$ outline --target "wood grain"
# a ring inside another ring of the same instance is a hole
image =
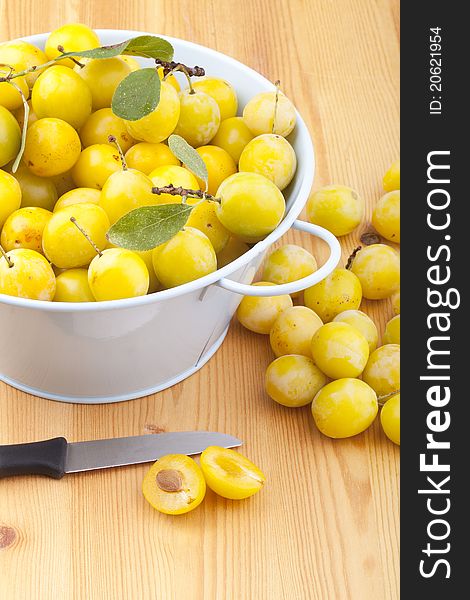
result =
[[[140,489],[146,466],[65,477],[61,482],[44,479],[5,480],[0,483],[0,583],[0,597],[11,600],[180,600],[305,600],[369,600],[398,598],[399,450],[384,437],[378,424],[354,439],[338,442],[322,437],[315,429],[308,409],[288,410],[274,404],[263,392],[263,372],[272,358],[267,340],[234,325],[220,351],[198,374],[169,390],[141,400],[106,406],[72,406],[34,398],[0,384],[0,444],[65,435],[70,441],[145,433],[156,427],[168,430],[207,429],[231,432],[247,441],[243,451],[264,469],[269,482],[260,494],[245,502],[228,502],[210,493],[202,506],[186,516],[171,518],[156,513],[144,502]],[[136,29],[172,35],[199,42],[233,56],[274,80],[280,78],[284,92],[294,100],[310,127],[317,153],[316,187],[329,183],[345,183],[359,189],[369,207],[363,228],[343,241],[344,258],[356,244],[361,230],[366,229],[372,206],[381,193],[381,176],[399,152],[399,12],[398,0],[67,0],[0,0],[0,41],[52,29],[65,22],[80,21],[98,28]],[[391,314],[389,302],[369,302],[364,306],[381,330]],[[285,238],[299,242],[323,259],[323,248],[314,246],[307,236],[291,234]]]

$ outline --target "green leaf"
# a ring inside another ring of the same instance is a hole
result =
[[[123,54],[148,58],[158,59],[162,61],[169,62],[173,60],[174,50],[172,46],[168,41],[158,37],[146,35],[148,36],[140,36],[131,40],[126,48],[122,53]]]
[[[99,59],[112,58],[122,54],[162,60],[168,62],[173,60],[174,50],[171,44],[167,41],[156,36],[144,35],[116,44],[83,51],[74,51],[65,53],[58,56],[56,60],[60,60],[65,57],[73,56],[77,57]]]
[[[163,204],[165,205],[147,206],[135,209],[125,215],[112,226],[108,232],[107,237],[110,242],[120,247],[135,251],[146,251],[166,242],[176,235],[185,225],[194,206],[183,204]]]
[[[67,52],[59,55],[55,60],[60,60],[65,57],[70,57],[68,56],[95,59],[113,58],[123,53],[132,40],[127,40],[118,44],[96,48],[88,50]]]
[[[173,154],[184,164],[184,166],[205,182],[207,192],[208,178],[208,172],[205,164],[201,157],[192,146],[191,146],[180,136],[173,134],[168,137],[168,145]]]
[[[136,121],[150,114],[158,105],[160,98],[160,91],[161,85],[159,76],[154,67],[153,68],[140,69],[129,74],[126,78],[121,81],[114,94],[112,102],[112,109],[115,115],[124,119],[131,121]]]

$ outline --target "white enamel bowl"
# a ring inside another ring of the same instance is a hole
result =
[[[169,387],[191,375],[205,364],[223,342],[231,319],[243,295],[276,295],[298,291],[318,282],[331,272],[339,261],[340,249],[336,238],[322,228],[296,220],[305,204],[311,189],[315,164],[313,146],[305,123],[298,113],[295,131],[289,137],[298,157],[298,166],[295,179],[286,191],[287,209],[285,218],[275,231],[237,260],[212,274],[184,285],[143,297],[110,302],[74,304],[41,302],[0,295],[0,379],[17,388],[37,396],[61,401],[83,403],[101,403],[121,401],[144,396]],[[268,248],[292,227],[307,232],[324,240],[330,247],[330,258],[317,272],[300,281],[268,288],[250,286]],[[256,93],[273,89],[273,84],[259,74],[237,61],[213,50],[180,39],[168,38],[174,47],[177,60],[187,64],[203,66],[208,74],[229,79],[238,91],[241,108]],[[134,31],[99,30],[99,35],[103,44],[112,44],[142,34]],[[43,48],[48,34],[24,38]]]

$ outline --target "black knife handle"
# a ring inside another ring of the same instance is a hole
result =
[[[64,437],[59,437],[48,440],[36,442],[10,445],[4,445],[0,446],[0,478],[18,475],[43,475],[58,479],[62,478],[65,473],[65,466],[67,451],[67,441]]]

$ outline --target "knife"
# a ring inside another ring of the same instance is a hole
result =
[[[63,436],[44,441],[0,446],[0,478],[17,475],[43,475],[58,479],[62,478],[66,473],[72,473],[151,462],[165,455],[174,453],[190,455],[199,454],[209,446],[220,446],[230,448],[242,445],[242,441],[230,435],[215,432],[197,431],[175,432],[69,443]]]

